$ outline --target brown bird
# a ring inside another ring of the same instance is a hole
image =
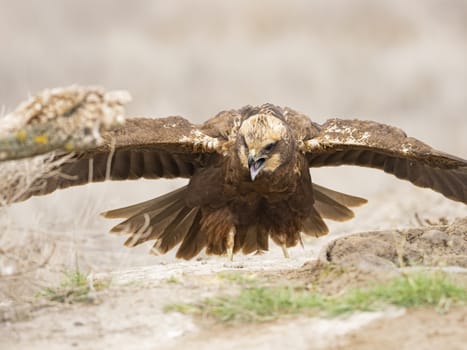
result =
[[[291,109],[267,104],[257,107],[248,106],[238,110],[224,111],[201,125],[194,125],[179,116],[158,119],[130,118],[122,128],[104,134],[104,145],[78,155],[45,180],[42,189],[33,191],[27,195],[45,194],[57,189],[96,181],[147,178],[189,178],[189,184],[162,196],[127,207],[102,213],[107,218],[125,218],[123,222],[113,228],[111,232],[130,234],[125,244],[131,247],[149,240],[154,240],[153,252],[164,254],[178,245],[177,258],[192,259],[204,248],[207,254],[232,256],[241,250],[245,254],[268,250],[269,237],[282,248],[286,257],[288,248],[301,243],[301,234],[318,237],[327,233],[328,228],[322,218],[340,221],[348,220],[355,215],[349,208],[364,204],[367,200],[334,191],[312,183],[309,168],[325,166],[354,165],[377,168],[409,181],[418,186],[430,188],[453,200],[467,203],[467,161],[435,150],[396,128],[370,121],[331,119],[321,125],[313,122],[306,116]]]

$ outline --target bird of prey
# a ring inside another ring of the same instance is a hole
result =
[[[284,255],[288,257],[287,248],[301,243],[301,234],[320,237],[329,231],[323,219],[342,221],[350,219],[355,215],[349,208],[367,203],[365,199],[337,192],[312,183],[309,168],[328,166],[353,165],[377,168],[422,187],[430,188],[453,200],[467,203],[467,161],[436,150],[406,134],[398,128],[370,121],[331,119],[321,125],[312,121],[306,116],[290,108],[266,104],[258,107],[247,106],[237,110],[224,111],[200,125],[195,125],[181,117],[128,119],[124,126],[105,133],[103,145],[78,154],[43,181],[42,188],[33,190],[27,196],[49,193],[57,189],[96,181],[147,178],[187,178],[190,182],[185,186],[156,198],[137,204],[103,213],[106,218],[121,218],[126,219],[111,230],[115,233],[130,234],[125,244],[131,247],[150,240],[155,241],[151,251],[162,255],[178,245],[177,258],[191,259],[204,250],[208,254],[232,256],[240,251],[246,254],[268,250],[269,238],[283,249]]]

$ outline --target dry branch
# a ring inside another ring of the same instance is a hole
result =
[[[25,194],[41,184],[41,180],[53,175],[59,165],[73,157],[73,151],[78,151],[98,145],[101,140],[101,132],[122,124],[124,115],[124,104],[131,100],[128,92],[105,92],[101,89],[79,87],[75,87],[53,89],[44,91],[21,105],[13,112],[0,119],[0,172],[2,176],[0,183],[0,206],[18,201]],[[61,157],[55,157],[52,151],[65,152]]]
[[[72,86],[68,88],[61,88],[46,90],[21,105],[13,112],[0,119],[0,161],[24,158],[46,153],[57,150],[69,151],[78,151],[98,145],[101,141],[100,132],[121,125],[124,119],[124,105],[131,99],[126,91],[106,92],[101,89]]]

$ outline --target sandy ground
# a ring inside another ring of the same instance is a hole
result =
[[[278,249],[262,256],[240,257],[231,263],[224,258],[205,258],[192,262],[161,262],[149,266],[92,273],[93,281],[111,281],[108,287],[94,293],[89,303],[57,303],[29,294],[14,297],[8,292],[17,292],[26,279],[42,285],[46,281],[38,279],[38,273],[21,275],[17,282],[3,278],[0,282],[1,290],[6,298],[0,306],[2,349],[55,349],[124,347],[128,349],[180,349],[190,347],[209,349],[262,349],[292,347],[296,349],[310,349],[371,348],[392,349],[396,346],[405,349],[427,349],[440,346],[447,349],[462,349],[466,342],[467,306],[452,307],[447,313],[439,313],[430,308],[413,310],[391,309],[379,312],[361,313],[335,319],[299,316],[261,324],[221,325],[210,319],[163,312],[163,307],[170,303],[194,302],[209,296],[233,292],[231,283],[218,277],[220,272],[233,272],[256,278],[267,278],[270,282],[279,284],[290,283],[315,286],[324,293],[336,294],[353,287],[364,287],[375,281],[383,280],[400,275],[397,264],[428,253],[430,259],[421,263],[419,259],[417,266],[440,266],[456,274],[459,280],[467,285],[467,218],[448,226],[434,226],[401,231],[389,231],[349,235],[332,242],[321,249],[321,254],[312,253],[313,244],[307,244],[305,250],[289,259],[282,258]],[[345,268],[345,273],[332,273],[327,267],[327,261]],[[458,265],[451,266],[450,262],[455,257]],[[45,269],[50,269],[54,264],[48,264]],[[399,249],[399,259],[394,252]]]
[[[269,1],[267,7],[260,1],[219,2],[215,1],[134,1],[116,6],[112,1],[79,1],[15,2],[0,0],[0,104],[9,112],[30,93],[45,88],[74,84],[98,84],[110,89],[128,89],[134,98],[127,114],[153,116],[182,115],[197,123],[222,110],[267,102],[290,106],[321,122],[330,117],[361,118],[392,124],[441,150],[467,158],[467,71],[464,64],[467,60],[467,6],[463,1],[425,2],[352,0],[347,2]],[[467,216],[467,207],[370,169],[315,169],[311,175],[318,184],[368,198],[369,204],[357,210],[354,221],[330,224],[332,234],[291,250],[292,259],[285,260],[276,246],[263,256],[237,256],[232,266],[222,258],[205,257],[189,262],[175,260],[172,254],[158,258],[147,254],[148,245],[130,250],[122,246],[123,238],[106,234],[114,222],[98,217],[101,211],[144,200],[180,186],[184,181],[147,181],[101,184],[66,190],[3,209],[0,213],[0,349],[129,348],[141,349],[180,348],[191,345],[203,348],[336,348],[427,349],[443,343],[443,348],[460,349],[465,344],[466,308],[459,308],[442,316],[429,310],[391,310],[383,313],[363,314],[337,320],[294,318],[261,325],[233,328],[162,310],[167,302],[195,300],[224,290],[216,277],[217,272],[234,270],[241,273],[276,274],[279,280],[310,278],[306,270],[327,242],[351,233],[419,227],[415,214],[435,222]],[[94,305],[72,305],[52,304],[34,296],[43,288],[58,285],[65,270],[76,268],[99,278],[113,278],[109,288],[97,293]],[[348,285],[354,274],[324,287],[338,289]],[[182,282],[175,284],[166,282],[172,275]],[[364,274],[363,282],[378,277]],[[355,260],[374,263],[372,258]],[[462,257],[453,264],[462,266]]]

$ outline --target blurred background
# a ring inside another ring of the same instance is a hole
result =
[[[107,89],[128,89],[134,98],[127,110],[127,116],[155,116],[182,115],[194,122],[201,122],[222,110],[269,102],[301,111],[320,123],[331,117],[369,119],[393,125],[441,150],[467,159],[467,2],[460,0],[435,1],[371,0],[334,1],[278,0],[263,1],[245,0],[230,1],[198,0],[147,1],[137,0],[124,2],[80,0],[14,1],[0,0],[0,103],[5,114],[30,95],[43,89],[74,84],[103,86]],[[122,239],[106,235],[112,223],[97,216],[100,211],[147,199],[179,186],[183,181],[160,181],[93,185],[67,190],[12,206],[4,219],[13,237],[23,237],[21,232],[38,233],[63,239],[69,252],[84,254],[92,250],[124,253],[128,263],[156,263],[159,259],[120,246]],[[367,197],[371,202],[357,212],[357,219],[345,224],[332,224],[332,238],[339,234],[375,229],[416,225],[415,214],[434,220],[444,216],[450,218],[467,214],[465,206],[454,203],[431,191],[419,189],[375,170],[341,168],[313,170],[312,175],[316,182],[344,192]],[[70,261],[76,254],[64,254]]]

